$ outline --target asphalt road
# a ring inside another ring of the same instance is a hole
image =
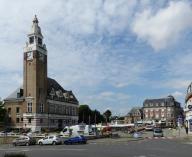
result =
[[[102,142],[100,141],[94,140],[89,142],[89,144],[83,145],[69,145],[47,146],[37,146],[39,145],[26,147],[25,146],[15,147],[7,145],[1,145],[0,148],[0,156],[4,156],[2,155],[6,153],[17,152],[21,152],[25,153],[29,157],[64,157],[62,156],[71,157],[191,157],[192,155],[192,145],[190,144],[185,144],[177,141],[165,139],[153,139],[149,140],[131,141],[127,142],[125,141],[119,142],[110,142],[103,140]]]

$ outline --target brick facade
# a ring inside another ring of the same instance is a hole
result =
[[[169,97],[158,99],[146,99],[143,104],[143,115],[144,121],[151,121],[162,122],[166,124],[164,125],[175,126],[177,125],[177,119],[179,116],[183,116],[183,110],[181,107],[179,102],[177,102],[173,96],[167,96]]]
[[[63,128],[64,126],[69,125],[76,124],[78,121],[78,109],[79,103],[72,91],[68,91],[64,89],[53,79],[47,77],[47,51],[46,46],[43,42],[43,37],[41,33],[41,30],[38,24],[38,20],[36,16],[35,16],[31,30],[31,31],[28,35],[28,41],[24,49],[24,55],[23,59],[24,63],[23,72],[23,86],[20,87],[4,100],[5,104],[4,104],[7,111],[7,119],[6,123],[8,128],[30,129],[33,131],[39,131],[46,128],[51,129]]]

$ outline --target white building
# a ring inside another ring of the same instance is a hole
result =
[[[192,83],[188,86],[187,91],[187,92],[185,100],[185,110],[184,108],[185,116],[185,123],[187,127],[188,125],[188,129],[189,133],[191,133],[192,135]]]

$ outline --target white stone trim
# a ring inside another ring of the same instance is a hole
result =
[[[51,123],[50,120],[52,119],[57,120],[61,119],[64,120],[73,120],[78,121],[78,116],[72,116],[62,115],[50,114],[46,114],[30,113],[23,113],[23,128],[31,128],[32,131],[38,131],[42,129],[40,128],[57,128],[58,126],[58,121],[54,123]],[[31,122],[29,125],[28,121],[28,118],[31,118]],[[43,121],[41,124],[40,121],[41,117],[43,120]],[[62,125],[66,124],[66,122],[65,124],[63,120]]]
[[[38,51],[44,54],[45,55],[47,55],[47,50],[46,50],[43,48],[42,48],[39,46],[35,44],[29,44],[31,45],[26,45],[28,46],[24,47],[24,54],[25,52],[34,51]]]
[[[30,117],[34,118],[32,117],[44,118],[48,118],[48,115],[50,119],[50,117],[59,118],[78,118],[78,116],[74,116],[64,115],[50,114],[45,114],[31,113],[23,113],[23,117]]]

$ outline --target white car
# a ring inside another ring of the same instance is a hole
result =
[[[0,134],[0,136],[5,136],[5,132],[3,131],[1,131]]]
[[[146,131],[153,131],[154,127],[153,125],[147,125],[145,128]]]
[[[60,137],[55,135],[50,135],[52,136],[47,136],[39,140],[38,139],[38,144],[41,145],[46,145],[50,144],[54,145],[58,144],[62,144],[62,141]]]

